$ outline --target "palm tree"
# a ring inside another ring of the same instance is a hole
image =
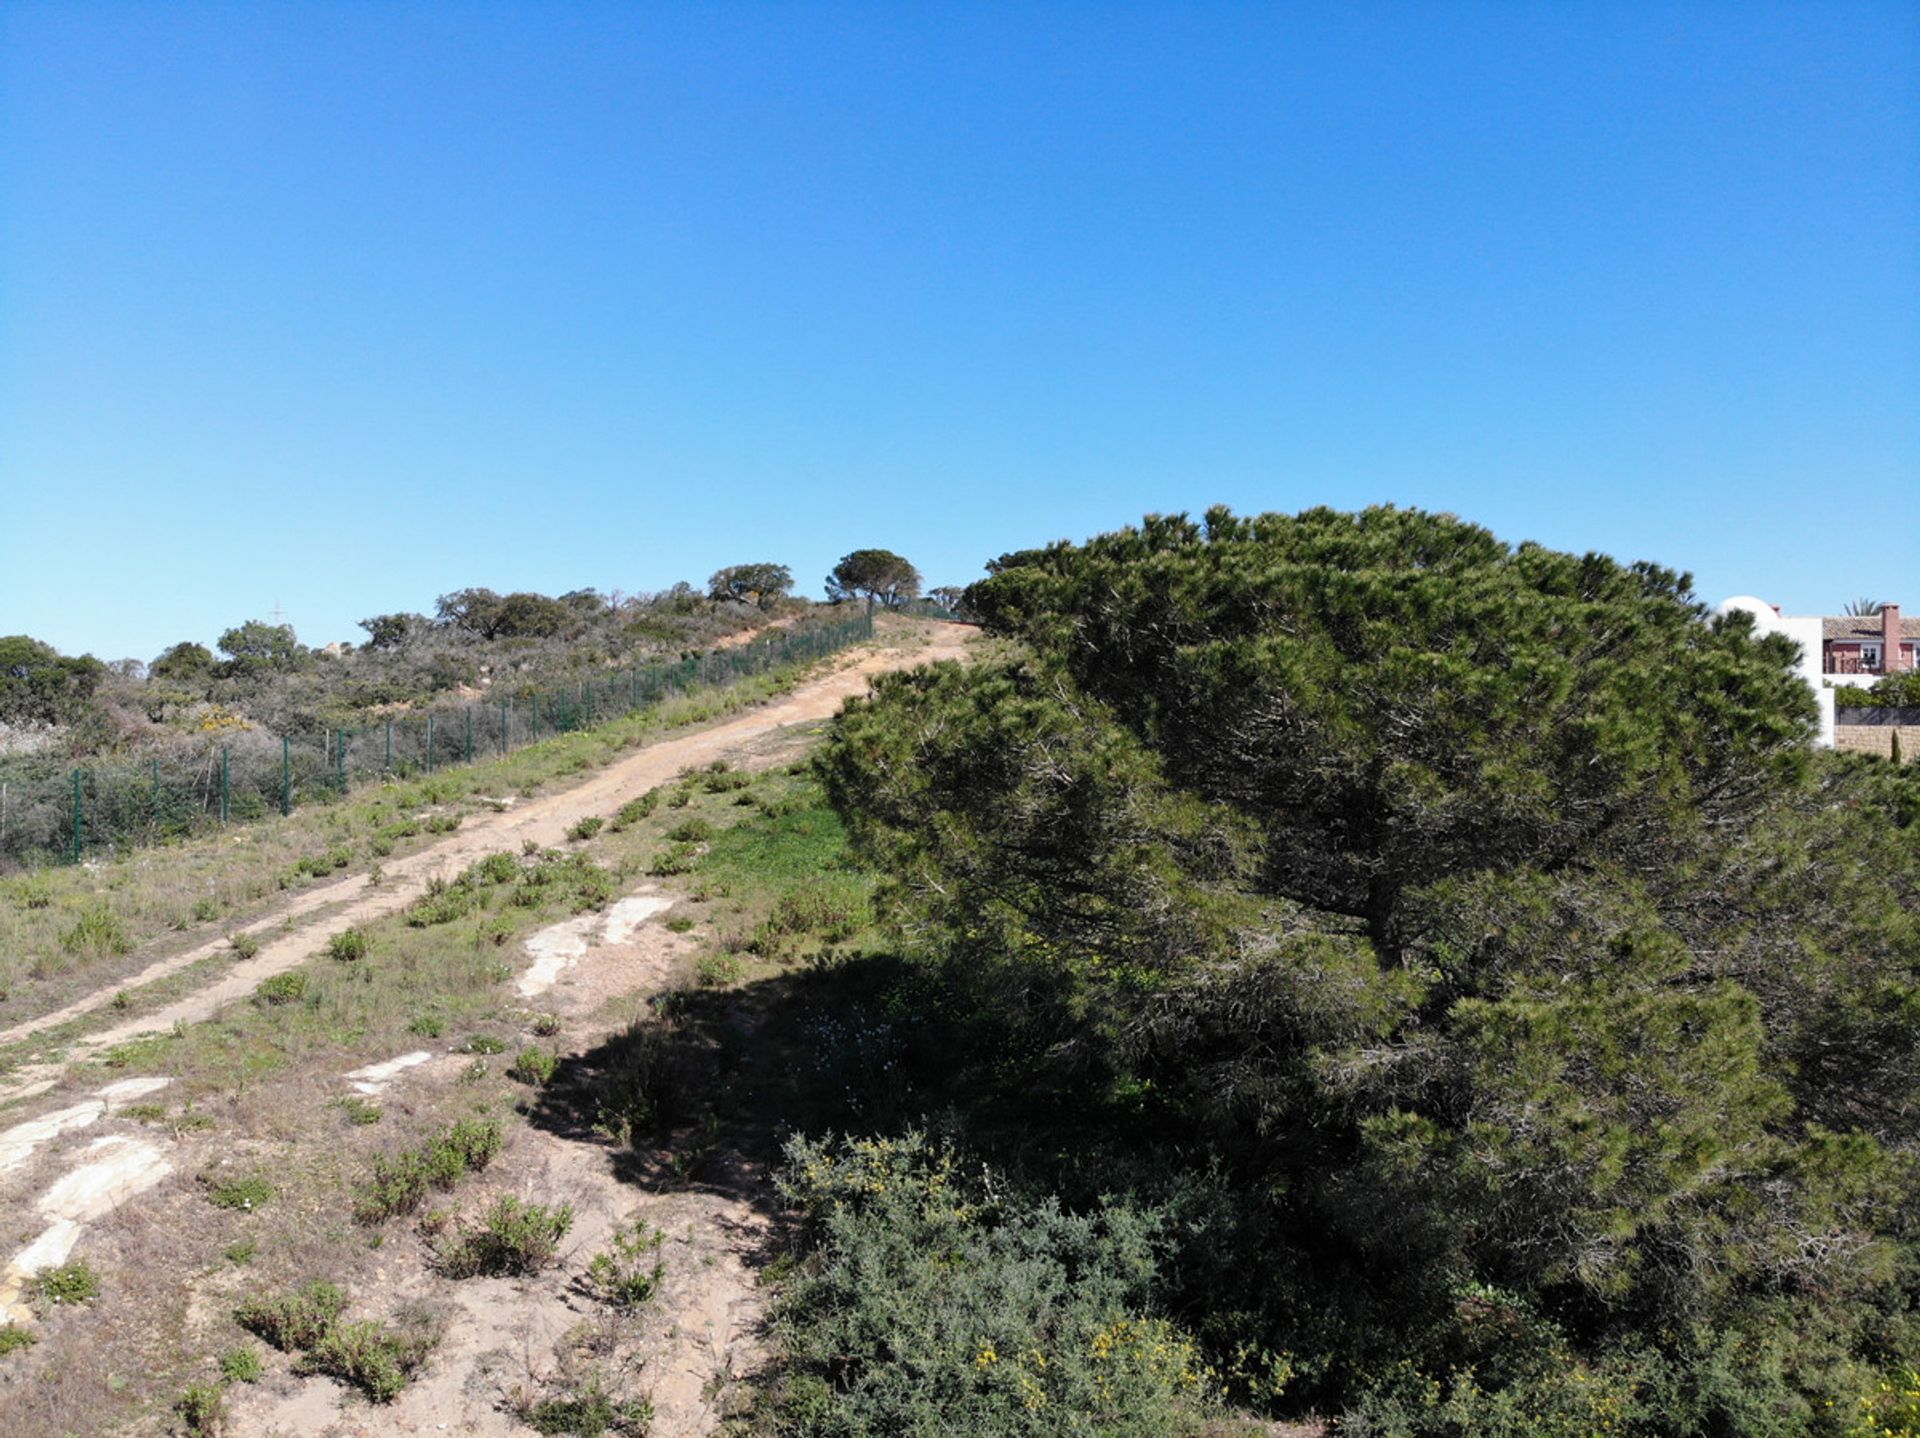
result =
[[[1862,598],[1849,602],[1843,612],[1846,616],[1869,617],[1879,615],[1883,608],[1883,601]]]

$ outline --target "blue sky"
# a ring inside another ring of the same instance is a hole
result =
[[[11,4],[0,8],[0,633],[27,631],[68,651],[144,657],[281,605],[309,643],[359,636],[353,621],[462,587],[651,590],[750,558],[788,562],[809,591],[842,552],[874,544],[907,553],[933,583],[968,581],[998,552],[1114,528],[1151,511],[1405,504],[1454,511],[1502,534],[1689,568],[1704,598],[1751,591],[1806,612],[1868,595],[1920,603],[1920,12],[1908,4],[875,5]]]

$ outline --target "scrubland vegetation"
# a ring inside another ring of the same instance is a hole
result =
[[[379,1266],[405,1253],[447,1291],[496,1279],[569,1285],[622,1335],[645,1330],[663,1285],[662,1232],[638,1219],[574,1253],[572,1194],[496,1187],[527,1127],[608,1149],[614,1179],[640,1190],[745,1192],[767,1213],[768,1362],[720,1404],[734,1435],[1208,1435],[1319,1432],[1410,1438],[1920,1436],[1920,772],[1807,747],[1814,710],[1781,642],[1706,615],[1678,573],[1518,547],[1447,517],[1384,511],[1158,520],[1086,543],[1006,555],[964,599],[993,635],[974,662],[885,676],[832,725],[815,758],[750,776],[722,761],[628,801],[550,850],[493,854],[286,976],[288,991],[110,1055],[113,1073],[174,1076],[150,1120],[228,1155],[203,1165],[185,1263],[248,1273],[238,1325],[271,1345],[266,1368],[325,1374],[380,1402],[431,1368],[442,1311],[357,1302]],[[605,1001],[585,1025],[514,998],[515,939],[645,881],[674,896],[675,965],[664,987]],[[501,1393],[501,1406],[541,1433],[644,1432],[649,1381],[617,1339]],[[426,1041],[457,1055],[458,1077],[399,1106],[313,1100],[310,1080]],[[176,1360],[175,1411],[215,1414],[244,1367],[231,1324]],[[25,1326],[0,1339],[22,1366],[54,1347]],[[98,1264],[99,1292],[137,1308],[122,1270]],[[100,1303],[44,1308],[54,1339]]]

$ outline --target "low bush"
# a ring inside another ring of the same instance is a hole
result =
[[[652,876],[665,877],[690,872],[698,862],[701,852],[695,843],[679,842],[656,854],[649,865],[648,871]]]
[[[31,1347],[38,1341],[37,1336],[32,1330],[16,1322],[10,1321],[0,1325],[0,1358]]]
[[[697,981],[704,987],[716,988],[725,987],[736,982],[741,975],[741,966],[737,958],[727,953],[720,952],[703,955],[697,960],[695,966]]]
[[[478,1225],[462,1225],[436,1248],[436,1264],[448,1277],[515,1276],[540,1271],[555,1261],[559,1242],[571,1228],[574,1214],[570,1205],[550,1207],[504,1195],[495,1202]]]
[[[417,1211],[430,1189],[449,1190],[463,1175],[484,1170],[502,1146],[502,1135],[497,1121],[467,1120],[456,1123],[433,1136],[419,1148],[376,1158],[372,1178],[359,1190],[354,1211],[361,1222],[371,1223]]]
[[[331,958],[345,962],[355,961],[364,958],[370,952],[371,944],[365,933],[356,927],[350,927],[330,937],[325,950]]]
[[[615,832],[622,831],[652,814],[659,805],[662,791],[655,787],[639,797],[624,804],[615,812],[609,827]]]
[[[333,1324],[304,1355],[298,1366],[301,1372],[326,1374],[356,1387],[375,1403],[390,1402],[399,1394],[436,1345],[437,1337],[425,1323],[393,1327],[371,1320],[362,1320]]]
[[[173,1405],[173,1411],[178,1418],[183,1432],[193,1438],[214,1438],[223,1431],[226,1419],[224,1387],[219,1383],[196,1383],[187,1386]]]
[[[703,818],[696,817],[687,820],[667,831],[665,837],[670,841],[677,843],[702,843],[712,840],[714,829],[711,823]]]
[[[611,1236],[611,1247],[593,1256],[587,1268],[586,1285],[603,1301],[618,1307],[637,1307],[653,1297],[664,1274],[664,1262],[661,1256],[664,1234],[637,1218],[631,1224],[616,1227]]]
[[[581,819],[568,829],[567,838],[572,841],[583,842],[592,838],[604,827],[605,820],[597,816],[589,816]]]
[[[775,1310],[776,1330],[789,1355],[790,1375],[771,1395],[777,1432],[850,1438],[897,1433],[1097,1433],[1112,1438],[1160,1438],[1199,1431],[1210,1416],[1211,1380],[1193,1341],[1152,1309],[1158,1220],[1118,1202],[1082,1214],[1066,1213],[1054,1200],[1024,1202],[1008,1195],[1002,1182],[968,1177],[955,1154],[910,1133],[902,1138],[789,1144],[780,1188],[804,1216],[812,1248]]]
[[[462,1043],[456,1051],[461,1053],[490,1055],[503,1053],[507,1046],[504,1041],[494,1036],[485,1034],[474,1034]]]
[[[536,1046],[531,1046],[521,1051],[508,1071],[508,1077],[535,1087],[543,1087],[551,1081],[558,1068],[558,1057]]]
[[[306,996],[308,983],[306,975],[297,971],[269,977],[256,988],[256,996],[270,1006],[279,1006],[298,1002]]]
[[[654,1413],[650,1405],[642,1400],[619,1400],[610,1394],[597,1374],[559,1394],[538,1399],[522,1392],[509,1404],[517,1419],[542,1435],[572,1435],[576,1438],[600,1438],[606,1434],[638,1435],[646,1432]]]
[[[106,905],[95,904],[82,911],[73,924],[59,935],[62,950],[72,954],[96,958],[124,955],[132,950],[132,943],[120,918]]]
[[[251,1383],[258,1381],[264,1375],[264,1365],[259,1350],[249,1345],[243,1344],[223,1352],[218,1359],[218,1366],[223,1379],[228,1382]]]
[[[261,940],[254,934],[245,930],[228,935],[228,942],[235,956],[242,961],[256,957],[262,946]]]
[[[277,1298],[254,1298],[243,1301],[234,1311],[235,1322],[279,1351],[297,1352],[315,1345],[332,1326],[345,1307],[347,1299],[345,1291],[331,1283],[316,1279],[293,1293]]]
[[[100,1294],[99,1277],[84,1259],[76,1259],[62,1265],[44,1270],[31,1281],[28,1292],[38,1301],[52,1305],[90,1303]]]

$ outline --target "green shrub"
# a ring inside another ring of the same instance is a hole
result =
[[[551,1036],[559,1032],[562,1023],[558,1015],[548,1012],[544,1012],[534,1016],[531,1025],[532,1031],[539,1036]]]
[[[522,1397],[512,1405],[517,1418],[542,1435],[572,1435],[576,1438],[601,1438],[604,1434],[644,1435],[653,1416],[651,1405],[641,1400],[617,1400],[604,1388],[604,1381],[595,1375],[566,1392],[541,1399]]]
[[[559,1061],[556,1056],[536,1046],[531,1046],[521,1051],[508,1071],[508,1077],[535,1087],[543,1087],[551,1081],[557,1070]]]
[[[789,1144],[780,1188],[805,1216],[814,1246],[775,1309],[776,1324],[794,1373],[784,1392],[776,1394],[778,1431],[797,1434],[874,1435],[900,1433],[1095,1433],[1114,1438],[1158,1438],[1196,1431],[1208,1415],[1211,1381],[1194,1342],[1150,1309],[1156,1270],[1156,1219],[1116,1202],[1082,1215],[1064,1212],[1055,1201],[1024,1202],[964,1174],[956,1155],[910,1133],[901,1138]]]
[[[481,891],[476,885],[460,881],[451,884],[437,877],[430,881],[426,891],[406,910],[406,923],[415,928],[435,926],[453,922],[471,913],[486,903]]]
[[[248,1239],[235,1243],[223,1251],[225,1259],[236,1266],[245,1266],[251,1263],[258,1251],[257,1240]]]
[[[30,874],[18,882],[15,888],[15,899],[22,910],[39,910],[51,907],[55,898],[52,884],[43,875]]]
[[[297,1365],[302,1372],[326,1374],[358,1388],[373,1402],[390,1403],[424,1362],[438,1339],[422,1324],[395,1329],[371,1319],[333,1324],[312,1346]]]
[[[666,927],[670,932],[679,933],[685,933],[691,931],[696,925],[697,921],[690,917],[684,916],[676,916],[666,921]]]
[[[228,936],[229,945],[237,958],[244,961],[256,957],[262,946],[262,942],[257,935],[246,931],[239,931]]]
[[[445,1020],[441,1015],[429,1013],[417,1015],[409,1021],[407,1028],[408,1032],[417,1036],[432,1038],[443,1037],[445,1030]]]
[[[696,817],[687,820],[667,831],[665,837],[669,840],[678,843],[703,843],[712,839],[714,832],[712,824],[703,818]]]
[[[660,1255],[665,1234],[636,1218],[631,1224],[616,1227],[611,1236],[611,1247],[590,1259],[586,1277],[587,1284],[602,1301],[621,1307],[635,1307],[649,1300],[656,1292],[664,1273],[664,1262]]]
[[[350,927],[329,937],[326,947],[327,955],[336,960],[350,962],[365,958],[370,951],[370,942],[364,932],[356,927]]]
[[[349,1123],[356,1126],[369,1126],[379,1122],[383,1115],[379,1107],[358,1096],[349,1096],[340,1100],[340,1106]]]
[[[700,856],[699,847],[690,843],[676,843],[656,854],[650,863],[648,871],[653,876],[664,877],[690,872],[696,865]]]
[[[609,827],[616,832],[622,831],[652,814],[660,802],[660,791],[657,787],[624,804],[616,812]]]
[[[243,1301],[234,1311],[235,1322],[279,1351],[295,1352],[312,1347],[329,1331],[346,1305],[347,1296],[344,1290],[328,1282],[317,1280],[305,1285],[294,1293],[277,1298],[254,1298]]]
[[[192,910],[192,917],[197,922],[209,922],[218,916],[221,907],[217,900],[211,897],[203,897],[195,901]]]
[[[203,1176],[202,1181],[206,1188],[208,1199],[216,1207],[232,1210],[252,1211],[264,1205],[272,1196],[274,1189],[264,1177],[257,1175],[214,1180]]]
[[[725,987],[736,982],[742,973],[740,963],[733,955],[721,952],[702,955],[696,962],[695,968],[698,981],[703,987]]]
[[[501,1148],[502,1136],[497,1121],[462,1120],[439,1132],[418,1149],[375,1158],[373,1176],[359,1191],[354,1209],[360,1221],[370,1223],[417,1211],[430,1189],[449,1190],[464,1174],[484,1170]]]
[[[503,1053],[507,1046],[504,1041],[494,1036],[485,1034],[473,1034],[455,1050],[460,1053],[493,1055]]]
[[[581,819],[567,830],[567,839],[577,842],[583,842],[592,838],[604,827],[605,820],[597,816],[589,816]]]
[[[60,935],[61,948],[68,953],[98,958],[123,955],[131,951],[133,946],[119,917],[109,908],[102,904],[94,904],[83,910],[72,926]]]
[[[495,1202],[478,1225],[464,1225],[436,1248],[436,1262],[441,1271],[451,1278],[522,1275],[543,1270],[555,1260],[559,1242],[571,1228],[574,1212],[569,1204],[551,1208],[504,1195]]]
[[[0,1358],[31,1347],[38,1341],[36,1334],[30,1329],[16,1322],[10,1321],[0,1325]]]
[[[437,835],[454,832],[460,826],[461,816],[454,814],[444,814],[430,817],[425,823],[426,832]]]
[[[99,1277],[85,1260],[77,1259],[65,1264],[45,1270],[31,1281],[28,1292],[37,1300],[51,1305],[90,1303],[99,1295]]]
[[[263,981],[256,989],[256,996],[270,1006],[279,1006],[298,1002],[305,997],[309,985],[305,974],[296,971],[273,976]]]
[[[223,1352],[218,1359],[218,1366],[224,1380],[228,1382],[251,1383],[258,1381],[264,1375],[264,1365],[259,1350],[249,1345],[243,1344]]]
[[[463,879],[474,884],[500,885],[510,883],[517,879],[521,871],[518,859],[511,852],[501,851],[489,855],[468,868],[462,875]]]
[[[179,1419],[183,1432],[193,1438],[213,1438],[221,1432],[225,1423],[225,1390],[219,1383],[196,1383],[187,1386],[173,1406],[173,1411]]]

